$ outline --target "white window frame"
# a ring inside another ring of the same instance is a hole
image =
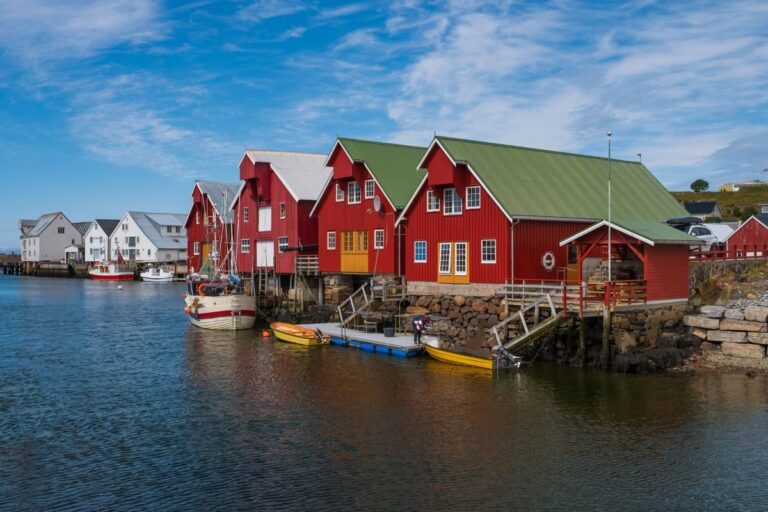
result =
[[[243,207],[243,221],[244,223],[248,223],[249,221],[249,208],[247,207]]]
[[[468,242],[455,242],[454,245],[455,258],[454,265],[454,275],[459,276],[468,276]],[[461,246],[463,247],[464,265],[464,270],[459,272],[459,248]]]
[[[337,241],[336,238],[336,232],[334,231],[328,231],[326,234],[326,242],[327,250],[336,250],[336,245]]]
[[[452,267],[452,260],[453,244],[449,242],[439,242],[438,259],[438,275],[451,275]],[[446,271],[442,269],[443,257],[443,249],[447,247],[447,263],[448,267]]]
[[[288,237],[278,237],[277,240],[278,248],[278,252],[282,254],[288,246]]]
[[[359,185],[356,181],[352,180],[347,183],[347,204],[361,204],[361,191]],[[356,190],[356,194],[353,195],[353,190]],[[356,200],[353,198],[356,197]]]
[[[284,219],[286,218],[287,206],[285,202],[280,202],[279,205],[279,217],[280,219]]]
[[[250,253],[250,240],[248,239],[241,239],[241,253],[244,254]]]
[[[384,248],[384,229],[375,229],[373,235],[374,233],[374,250],[379,250]]]
[[[465,192],[466,196],[466,210],[475,209],[481,209],[481,186],[471,186],[466,188]],[[471,193],[477,191],[477,206],[470,206],[470,201]]]
[[[481,264],[495,264],[497,261],[497,246],[496,239],[482,239],[481,242],[480,253],[481,251]],[[491,244],[487,247],[492,247],[493,253],[493,260],[486,259],[486,243]]]
[[[345,198],[345,195],[344,190],[341,186],[341,184],[337,183],[336,186],[335,197],[335,201],[338,202],[344,202]]]
[[[365,199],[370,199],[374,198],[375,194],[375,181],[372,179],[368,179],[370,180],[365,180],[364,184],[365,190]]]
[[[458,194],[455,188],[446,188],[443,192],[443,214],[446,216],[461,215],[463,211],[462,198]],[[447,198],[450,193],[451,199],[450,203],[451,207],[451,212],[447,211],[447,209],[449,202]]]
[[[200,253],[200,243],[199,241],[195,241],[194,243],[193,241],[193,254],[195,255],[199,255]]]
[[[440,199],[434,191],[430,189],[431,190],[427,190],[427,197],[426,210],[428,213],[433,212],[440,212]]]
[[[414,263],[427,263],[427,241],[414,241]],[[419,246],[423,246],[424,250],[423,249],[424,259],[417,259],[418,249]]]

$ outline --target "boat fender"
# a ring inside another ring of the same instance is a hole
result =
[[[190,306],[185,306],[183,309],[185,313],[189,314],[191,311],[191,310]]]
[[[206,296],[205,295],[204,291],[205,287],[205,283],[201,283],[197,288],[198,294],[202,297]]]
[[[265,329],[262,333],[262,337],[265,338],[269,338],[270,336],[270,332],[266,330]]]

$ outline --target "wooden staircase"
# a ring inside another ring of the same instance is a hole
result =
[[[525,306],[491,328],[492,339],[495,343],[494,350],[498,351],[500,346],[507,350],[516,349],[534,343],[550,334],[559,324],[562,316],[558,309],[562,309],[562,305],[558,307],[548,292]],[[516,330],[516,334],[512,339],[508,339],[507,333],[501,334],[512,322],[520,323],[521,329]],[[546,318],[542,319],[540,315],[543,311],[549,314]]]
[[[404,300],[406,292],[406,284],[404,276],[374,276],[365,282],[343,302],[337,307],[341,326],[346,327],[363,312],[370,309],[371,305],[375,302],[391,302]]]

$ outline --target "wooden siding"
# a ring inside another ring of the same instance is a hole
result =
[[[647,260],[644,277],[647,284],[646,296],[648,301],[679,299],[687,300],[689,296],[689,279],[688,275],[689,259],[689,247],[685,245],[657,245],[645,247]]]
[[[203,248],[207,239],[209,242],[209,248],[213,247],[213,232],[211,218],[215,219],[219,244],[219,254],[223,257],[226,253],[226,245],[225,241],[221,235],[224,233],[224,225],[215,213],[212,205],[205,195],[200,194],[199,190],[196,186],[193,193],[193,204],[185,227],[187,234],[187,245],[188,265],[196,271],[200,269],[203,262]],[[200,254],[194,254],[194,242],[199,242],[200,248]],[[199,213],[200,223],[195,222]],[[223,268],[228,271],[228,265],[224,264]],[[205,219],[205,212],[208,212],[208,220]]]
[[[559,242],[587,227],[590,223],[573,222],[526,220],[516,222],[513,229],[514,261],[514,279],[561,280],[566,278],[565,269],[567,265],[567,246],[560,247]],[[547,270],[542,263],[543,257],[547,252],[551,252],[556,257],[553,270]]]
[[[734,257],[737,253],[750,253],[754,252],[754,248],[748,246],[758,245],[757,252],[763,252],[762,246],[768,243],[768,230],[755,218],[751,216],[740,229],[732,234],[727,242],[729,256]]]

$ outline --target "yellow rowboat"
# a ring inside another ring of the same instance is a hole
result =
[[[311,346],[326,345],[330,343],[330,336],[317,330],[311,329],[293,324],[278,322],[274,322],[269,325],[276,338],[282,341],[307,346]]]
[[[439,361],[451,364],[480,368],[490,370],[516,368],[520,366],[519,359],[515,358],[511,360],[504,358],[485,358],[463,354],[434,347],[426,343],[424,346],[427,353],[433,358]]]

